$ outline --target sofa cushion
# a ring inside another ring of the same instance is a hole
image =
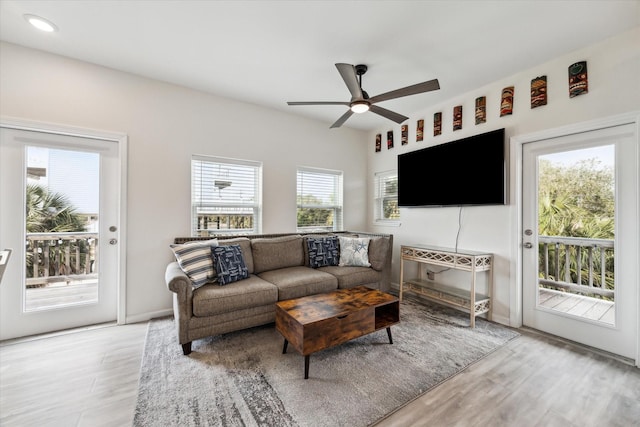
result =
[[[254,273],[258,274],[265,271],[274,270],[282,268],[304,265],[304,256],[302,235],[292,235],[290,236],[268,238],[256,238],[251,241],[254,265]]]
[[[340,257],[338,238],[335,236],[327,236],[325,237],[306,237],[305,239],[307,258],[305,265],[314,268],[331,265],[338,265]]]
[[[212,260],[211,247],[219,245],[217,239],[190,242],[183,244],[171,244],[170,247],[173,252],[177,262],[180,267],[193,283],[194,288],[197,288],[212,280],[215,276],[215,272]]]
[[[378,271],[382,271],[385,267],[388,261],[387,256],[389,249],[389,239],[382,237],[371,238],[369,245],[368,257],[372,268]]]
[[[208,284],[194,291],[193,298],[193,312],[195,316],[202,317],[217,315],[274,303],[278,300],[278,290],[276,286],[254,275],[250,275],[247,279],[231,283],[225,286],[221,286],[214,284]]]
[[[319,269],[320,271],[328,273],[337,278],[338,284],[338,289],[349,288],[360,285],[365,285],[379,289],[380,284],[379,283],[382,278],[382,273],[371,268],[367,267],[345,266],[327,266]]]
[[[368,251],[370,239],[367,237],[347,237],[339,236],[340,248],[340,257],[339,266],[354,266],[371,267],[368,258]]]
[[[292,267],[263,272],[259,274],[259,277],[275,285],[278,289],[278,299],[282,300],[296,298],[308,295],[332,291],[338,288],[338,282],[337,278],[330,274],[304,266]]]
[[[240,245],[227,245],[223,246],[210,247],[213,258],[213,262],[217,275],[217,280],[220,285],[226,285],[247,278],[249,274],[245,263]]]

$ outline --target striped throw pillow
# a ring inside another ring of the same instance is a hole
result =
[[[217,239],[213,239],[205,241],[190,242],[180,245],[172,244],[170,246],[181,269],[191,280],[195,289],[200,287],[208,282],[213,280],[215,276],[211,251],[211,247],[219,245]]]

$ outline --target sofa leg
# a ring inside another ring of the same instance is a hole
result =
[[[183,353],[184,355],[188,355],[191,353],[192,349],[191,350],[192,344],[192,342],[187,342],[189,343],[182,344]]]

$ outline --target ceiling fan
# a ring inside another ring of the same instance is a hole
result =
[[[336,128],[341,126],[353,113],[362,113],[370,111],[400,124],[409,118],[407,117],[374,104],[380,103],[379,102],[440,89],[438,80],[434,79],[381,94],[370,98],[366,91],[362,90],[362,75],[366,73],[368,67],[362,64],[354,65],[343,63],[337,63],[336,66],[345,83],[351,94],[351,100],[348,102],[287,102],[287,104],[292,106],[301,105],[345,105],[351,108],[336,121],[330,128]]]

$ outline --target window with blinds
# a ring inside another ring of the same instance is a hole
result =
[[[341,171],[335,171],[300,167],[297,171],[297,232],[322,231],[342,231],[343,203],[343,175]]]
[[[205,236],[223,234],[260,234],[262,205],[261,188],[262,164],[258,162],[203,156],[193,156],[191,161],[192,177],[192,236]]]
[[[400,218],[400,213],[398,205],[398,186],[397,171],[393,170],[391,171],[379,172],[375,174],[375,191],[374,216],[376,222],[383,222],[387,223],[398,222]]]

